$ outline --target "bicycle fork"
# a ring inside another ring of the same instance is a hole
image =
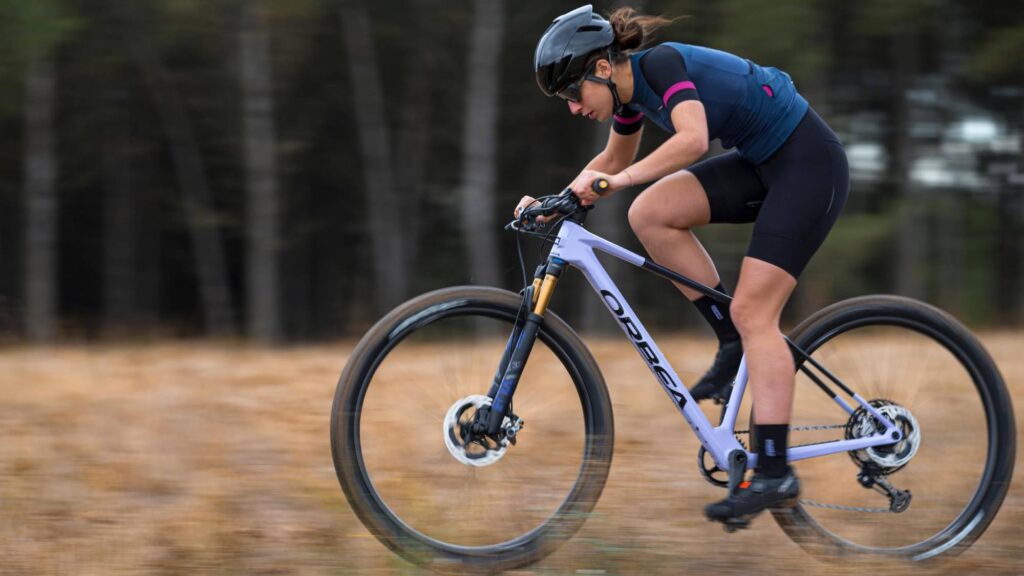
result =
[[[488,415],[486,433],[493,436],[499,432],[504,418],[509,411],[511,401],[536,338],[558,279],[566,266],[563,260],[553,258],[538,268],[532,285],[525,290],[523,305],[526,317],[521,327],[518,323],[514,326],[488,394],[492,401]]]

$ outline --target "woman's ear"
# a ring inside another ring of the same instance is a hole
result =
[[[596,64],[595,69],[595,75],[605,79],[611,78],[612,74],[612,69],[611,65],[608,60],[604,59],[600,59]]]

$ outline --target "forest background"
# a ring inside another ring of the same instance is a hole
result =
[[[297,0],[207,1],[193,0],[0,0],[0,250],[0,338],[15,341],[224,336],[271,344],[357,336],[390,307],[422,291],[468,282],[518,289],[522,282],[513,234],[501,230],[520,196],[556,193],[604,146],[609,128],[571,116],[562,101],[544,98],[534,83],[531,61],[536,40],[554,16],[576,7],[570,2]],[[682,17],[655,38],[712,46],[788,72],[801,92],[841,136],[850,158],[853,186],[844,214],[802,279],[784,320],[789,325],[816,308],[846,297],[881,292],[917,297],[941,306],[975,327],[1018,326],[1024,316],[1024,6],[1021,2],[780,0],[634,1],[641,11]],[[647,323],[657,329],[705,329],[668,283],[612,263],[610,271]],[[580,277],[570,276],[556,295],[555,310],[586,331],[616,329]],[[750,226],[721,225],[698,231],[731,288],[750,237]],[[640,252],[625,215],[640,186],[601,204],[587,223],[593,231]],[[663,142],[666,135],[647,127],[641,155]],[[525,252],[530,269],[541,247],[528,241]]]

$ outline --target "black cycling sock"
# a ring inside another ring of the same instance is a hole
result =
[[[730,315],[728,305],[719,303],[706,295],[692,302],[715,332],[720,342],[729,342],[737,340],[740,336],[733,323]],[[718,291],[725,293],[724,286],[720,283],[714,288]]]
[[[782,477],[788,472],[787,453],[788,431],[788,424],[755,424],[758,458],[757,469],[766,476],[774,478]]]

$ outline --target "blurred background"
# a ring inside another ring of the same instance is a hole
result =
[[[522,284],[513,235],[501,230],[520,196],[557,193],[605,143],[609,127],[571,116],[562,101],[542,97],[531,75],[534,43],[553,17],[577,6],[574,2],[290,0],[217,1],[181,0],[0,0],[0,130],[0,335],[19,340],[224,335],[270,343],[356,336],[392,305],[423,291],[459,283],[494,284],[515,290]],[[788,323],[829,302],[870,292],[898,293],[936,303],[974,326],[1017,326],[1024,317],[1024,58],[1024,6],[1019,2],[924,0],[840,2],[829,0],[634,1],[642,11],[683,17],[657,37],[720,48],[789,72],[800,90],[845,141],[852,169],[853,191],[842,218],[802,279],[786,317]],[[697,328],[701,321],[665,282],[613,264],[613,276],[653,328]],[[559,291],[554,309],[584,330],[616,330],[578,276]],[[725,225],[698,232],[732,288],[751,228]],[[592,230],[640,251],[625,216],[637,188],[601,205],[589,220]],[[648,126],[641,155],[666,138]],[[526,258],[531,271],[540,245],[527,243]]]

